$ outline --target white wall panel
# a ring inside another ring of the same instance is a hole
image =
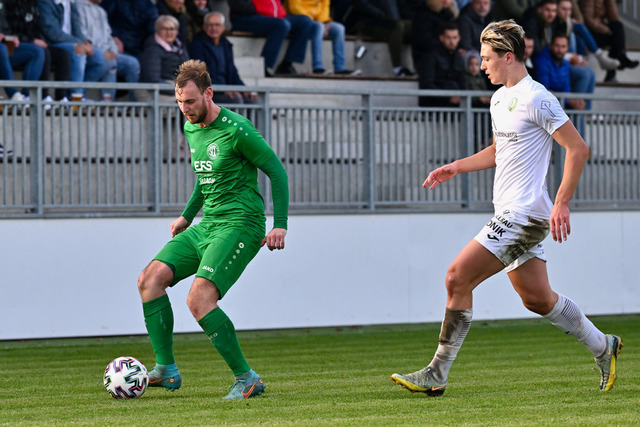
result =
[[[486,214],[380,214],[359,215],[292,216],[285,251],[271,252],[264,248],[220,304],[239,329],[287,328],[342,325],[418,322],[440,322],[444,311],[445,293],[443,281],[449,263],[490,217]],[[26,220],[0,220],[0,266],[2,271],[0,301],[0,339],[139,334],[146,333],[136,283],[139,273],[168,239],[170,218],[142,219]],[[640,212],[615,212],[581,213],[572,214],[572,234],[567,242],[558,245],[549,238],[545,242],[552,287],[574,299],[588,315],[640,313],[640,290],[636,282],[640,274],[640,263],[635,255],[640,236]],[[481,284],[474,294],[474,319],[489,319],[534,317],[521,304],[503,272]],[[192,318],[185,302],[191,279],[187,279],[169,291],[175,314],[175,332],[200,331],[199,326]]]

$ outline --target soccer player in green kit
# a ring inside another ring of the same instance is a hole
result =
[[[166,289],[187,277],[196,274],[187,298],[187,305],[207,336],[233,372],[235,381],[225,399],[242,399],[261,394],[265,388],[264,382],[250,367],[241,350],[233,323],[217,304],[224,296],[262,246],[266,245],[271,250],[284,248],[288,213],[288,181],[284,167],[267,142],[246,118],[214,103],[210,76],[203,61],[190,60],[180,65],[175,82],[175,94],[179,107],[188,121],[183,128],[190,147],[192,166],[197,176],[194,191],[181,216],[170,225],[171,239],[139,276],[138,287],[142,299],[145,322],[156,357],[156,365],[149,373],[149,386],[174,390],[180,388],[182,380],[175,361],[173,350],[173,313]],[[265,222],[264,205],[257,182],[257,169],[261,170],[270,178],[274,208],[274,227],[265,237]],[[192,221],[202,207],[204,215],[199,223],[190,227]]]

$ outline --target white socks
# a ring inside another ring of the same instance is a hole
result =
[[[435,379],[440,382],[446,383],[448,373],[467,334],[471,325],[472,313],[472,309],[458,310],[453,310],[446,308],[445,315],[441,328],[439,339],[439,345],[435,355],[429,366]]]
[[[570,299],[558,293],[558,301],[552,310],[543,317],[547,318],[550,322],[564,332],[573,336],[582,343],[593,353],[594,357],[598,357],[602,355],[606,349],[607,344],[605,335],[593,325],[593,323],[588,319],[577,305]]]

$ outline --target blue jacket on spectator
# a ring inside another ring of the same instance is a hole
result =
[[[71,24],[72,34],[68,34],[62,31],[63,17],[63,5],[55,4],[53,0],[38,0],[40,22],[42,31],[47,42],[52,44],[65,43],[82,43],[88,39],[82,32],[79,16],[75,2],[71,2]]]
[[[107,12],[112,31],[112,35],[119,38],[123,44],[125,53],[138,57],[140,56],[144,43],[149,36],[155,34],[155,22],[159,15],[156,5],[149,0],[103,0],[100,4]]]
[[[571,85],[571,74],[570,65],[567,61],[563,59],[560,65],[551,57],[548,46],[542,49],[535,58],[536,72],[536,80],[550,91],[570,93],[572,92]]]
[[[241,79],[234,63],[232,45],[226,37],[222,36],[218,46],[216,47],[208,36],[204,32],[200,32],[193,40],[189,47],[189,54],[192,59],[198,59],[205,62],[210,73],[213,85],[245,85]],[[217,48],[222,49],[225,65],[224,74],[219,72],[219,68],[217,55],[212,51]]]

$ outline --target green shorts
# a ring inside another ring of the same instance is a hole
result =
[[[200,223],[192,226],[169,241],[154,259],[166,264],[174,271],[174,279],[171,286],[194,274],[198,277],[206,278],[215,284],[222,298],[231,287],[238,279],[246,267],[259,251],[261,242],[265,235],[265,225],[261,223],[248,225],[240,223],[215,222],[204,224]]]

